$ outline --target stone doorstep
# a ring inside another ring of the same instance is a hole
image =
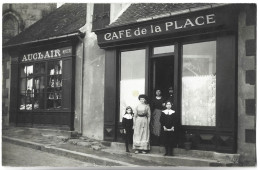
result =
[[[217,162],[237,164],[239,160],[240,154],[236,154],[220,153],[212,151],[191,150],[187,150],[180,148],[174,148],[173,153],[178,156],[194,158],[197,158],[217,161]],[[162,155],[166,152],[165,151],[164,147],[160,146],[151,146],[151,150],[150,150],[149,154],[156,155]],[[111,142],[111,147],[109,149],[119,151],[117,150],[125,151],[125,144],[123,143],[115,142]],[[130,152],[134,152],[132,149],[132,145],[129,145],[129,148]]]
[[[163,164],[166,166],[177,166],[188,167],[186,166],[193,167],[201,167],[220,166],[228,166],[228,164],[222,163],[219,162],[215,160],[198,158],[181,156],[182,155],[170,156],[163,156],[163,154],[150,154],[152,153],[145,154],[141,154],[143,153],[136,154],[130,151],[130,153],[120,150],[115,150],[110,148],[108,149],[103,149],[102,151],[112,154],[122,155],[129,155],[134,158],[139,159],[146,161],[158,163]]]

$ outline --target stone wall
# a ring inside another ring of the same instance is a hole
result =
[[[42,18],[47,15],[54,10],[55,10],[57,5],[53,3],[44,4],[42,3],[18,3],[16,4],[3,4],[3,42],[7,41],[11,38],[24,30],[34,23]]]
[[[84,136],[96,139],[103,140],[104,118],[104,85],[105,63],[105,51],[100,48],[97,43],[97,38],[95,33],[91,32],[92,28],[92,24],[93,4],[88,4],[87,6],[86,33],[84,40],[84,60],[83,83],[83,136]]]
[[[246,165],[254,165],[256,161],[256,5],[247,5],[245,10],[241,11],[239,15],[238,31],[238,152],[241,156],[240,162]]]
[[[8,55],[3,51],[3,53],[5,57],[2,58],[2,126],[8,126],[9,124],[9,112],[10,94],[10,72],[11,74],[10,65],[10,56]]]

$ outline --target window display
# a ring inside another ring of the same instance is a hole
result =
[[[20,105],[18,109],[23,110],[54,109],[61,109],[62,97],[62,60],[56,60],[54,61],[49,61],[36,63],[32,64],[22,65],[20,67]],[[45,72],[47,67],[47,73]]]

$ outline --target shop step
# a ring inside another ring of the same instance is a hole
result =
[[[166,161],[166,163],[171,161],[175,162],[177,166],[181,166],[183,162],[187,162],[187,166],[188,166],[190,161],[190,165],[199,166],[233,166],[237,164],[239,160],[240,155],[238,154],[220,153],[212,151],[191,150],[187,150],[180,148],[174,148],[173,153],[176,156],[172,157],[166,157],[162,156],[165,152],[164,147],[160,146],[151,146],[151,150],[150,150],[149,154],[140,154],[143,155],[139,158],[154,160],[155,156],[159,158],[154,161],[156,161],[161,159]],[[113,151],[118,152],[124,152],[125,150],[125,144],[123,143],[115,142],[111,142],[111,146],[108,150],[108,151],[113,152]],[[129,145],[129,149],[133,154],[132,146]],[[139,154],[135,154],[132,156],[136,156],[139,157]]]

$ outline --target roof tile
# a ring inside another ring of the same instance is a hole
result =
[[[65,4],[48,15],[35,23],[25,30],[4,44],[4,46],[8,46],[33,41],[59,36],[66,35],[72,33],[78,32],[81,27],[85,25],[86,21],[86,4],[80,3],[76,3],[72,4]]]
[[[191,9],[195,11],[198,7],[202,9],[207,8],[216,4],[208,3],[135,3],[130,5],[116,21],[107,26],[107,27],[111,27],[123,25],[132,23],[145,21],[158,18],[166,17],[170,15],[175,15],[179,13],[184,11],[188,12],[192,10]]]

